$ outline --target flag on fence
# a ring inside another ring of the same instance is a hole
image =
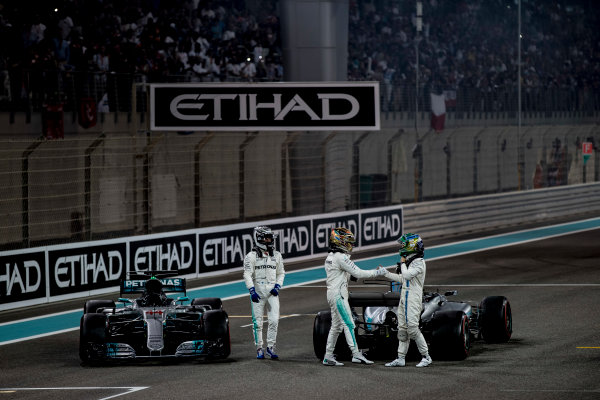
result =
[[[445,103],[446,109],[456,107],[457,103],[457,95],[456,90],[451,89],[453,90],[445,90],[443,91],[445,99]]]
[[[49,104],[44,107],[42,114],[42,125],[43,133],[46,139],[64,139],[64,106],[61,102],[60,104]]]
[[[85,129],[91,128],[96,125],[97,121],[97,107],[94,99],[90,97],[80,98],[79,118],[78,120],[80,125]]]
[[[444,128],[446,111],[445,98],[444,94],[439,95],[437,94],[431,93],[431,106],[432,110],[431,121],[431,128],[437,132],[441,132]]]

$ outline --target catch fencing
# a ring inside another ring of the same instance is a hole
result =
[[[459,126],[452,117],[443,133],[435,133],[422,126],[419,136],[410,125],[415,123],[398,113],[382,119],[382,131],[352,132],[188,132],[184,134],[171,132],[152,132],[145,130],[143,117],[128,118],[126,114],[111,115],[95,127],[85,130],[67,117],[64,138],[51,140],[36,133],[42,130],[41,116],[36,115],[32,122],[20,121],[3,124],[8,131],[0,133],[0,249],[9,250],[52,244],[130,236],[269,219],[337,212],[393,205],[429,202],[439,200],[585,184],[600,181],[598,148],[600,128],[592,123],[525,124],[521,129],[509,124],[487,125],[483,119],[478,124]],[[591,143],[592,156],[583,157],[583,143]]]

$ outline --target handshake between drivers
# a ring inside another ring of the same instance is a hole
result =
[[[376,270],[375,275],[376,277],[381,276],[383,276],[387,274],[387,269],[381,265],[379,265]]]

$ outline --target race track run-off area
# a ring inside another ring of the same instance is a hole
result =
[[[0,326],[0,399],[226,399],[250,397],[298,399],[317,398],[340,398],[583,399],[600,399],[600,231],[598,218],[579,222],[454,243],[426,247],[427,275],[426,290],[436,291],[457,290],[456,300],[478,303],[486,296],[501,295],[510,299],[513,317],[513,336],[507,344],[490,344],[476,340],[468,358],[462,361],[434,361],[429,368],[414,368],[418,360],[409,359],[405,368],[385,368],[384,363],[395,358],[395,353],[368,366],[348,362],[342,367],[325,367],[315,358],[312,342],[313,321],[317,312],[328,309],[320,260],[307,269],[288,272],[281,295],[281,316],[277,346],[280,360],[256,360],[252,339],[249,297],[240,282],[215,284],[188,291],[188,297],[219,296],[224,298],[224,308],[229,315],[232,352],[227,360],[171,363],[150,362],[131,365],[81,366],[78,354],[80,312],[71,307],[49,317],[38,316],[19,321],[2,319]],[[358,262],[365,269],[396,264],[397,255],[388,253]],[[384,286],[359,283],[352,283],[351,291],[386,291]],[[115,294],[105,298],[117,299]]]

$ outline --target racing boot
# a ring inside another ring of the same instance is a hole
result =
[[[275,352],[274,347],[267,347],[266,353],[267,352],[268,356],[269,355],[271,359],[276,360],[279,358],[277,354]]]
[[[398,357],[398,358],[392,361],[385,364],[385,367],[404,367],[405,365],[405,359],[401,357]]]
[[[323,365],[330,366],[343,366],[344,364],[340,362],[337,361],[333,355],[325,355],[324,359],[323,360]]]
[[[431,357],[427,354],[422,359],[416,366],[417,367],[422,368],[420,367],[425,367],[429,366],[432,362],[432,361]]]
[[[259,359],[263,359],[265,358],[263,349],[262,348],[258,348],[257,351],[257,357],[255,358]]]
[[[362,353],[358,352],[356,353],[354,353],[352,358],[352,362],[355,363],[367,364],[368,365],[373,364],[373,361],[368,360]]]

